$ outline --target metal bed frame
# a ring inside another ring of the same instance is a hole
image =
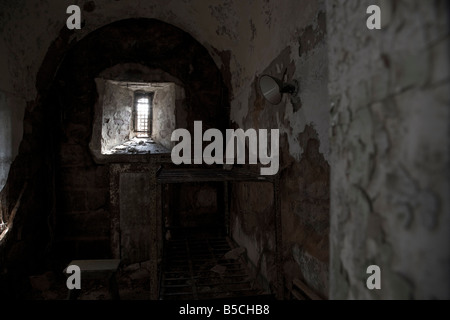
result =
[[[163,253],[160,271],[159,294],[159,299],[200,299],[223,298],[252,296],[264,294],[254,288],[246,268],[245,260],[225,259],[224,254],[236,247],[233,241],[229,236],[230,227],[229,192],[228,193],[229,183],[238,182],[264,182],[273,184],[274,200],[274,218],[276,246],[277,280],[275,296],[279,299],[283,298],[284,281],[282,276],[281,255],[281,223],[280,210],[279,179],[278,175],[272,176],[263,176],[245,169],[235,168],[228,170],[221,168],[167,168],[160,167],[156,174],[156,179],[161,188],[161,202],[163,201],[163,185],[170,184],[204,182],[222,182],[224,187],[224,223],[226,231],[226,237],[220,238],[215,237],[203,240],[184,238],[167,241],[163,239]],[[164,212],[164,203],[161,204],[161,216]],[[215,267],[223,272],[212,271]]]

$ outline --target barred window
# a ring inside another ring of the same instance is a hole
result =
[[[138,137],[149,137],[152,133],[152,93],[144,93],[137,92],[135,95],[135,105],[134,126],[134,130],[137,134]]]

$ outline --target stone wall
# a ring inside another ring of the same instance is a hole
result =
[[[327,22],[330,68],[331,124],[331,163],[331,248],[330,297],[336,299],[430,299],[450,297],[450,265],[449,148],[449,48],[448,1],[327,1]],[[365,27],[367,15],[361,15],[371,3],[381,6],[383,26],[381,30],[370,31]],[[366,287],[366,268],[372,264],[381,267],[381,290],[370,291]]]
[[[158,143],[170,150],[174,144],[171,140],[172,133],[177,127],[176,111],[177,107],[181,109],[182,107],[184,96],[182,88],[172,83],[160,85],[156,88],[153,103],[153,127],[152,138]]]
[[[106,81],[102,84],[100,82],[104,80],[96,80],[98,94],[103,96],[97,101],[96,112],[103,119],[93,120],[99,122],[98,126],[95,126],[94,130],[100,130],[101,123],[101,152],[105,153],[113,147],[123,143],[136,136],[133,130],[133,123],[134,93],[137,90],[153,93],[152,106],[152,132],[151,137],[158,143],[170,150],[173,144],[171,137],[172,131],[177,127],[176,116],[176,107],[183,109],[184,97],[184,89],[174,83],[148,83],[127,87],[128,82]],[[93,143],[94,146],[99,143]]]
[[[122,87],[109,81],[106,81],[103,99],[102,136],[101,140],[102,142],[102,152],[110,149],[115,146],[121,144],[130,139],[130,135],[132,128],[133,93],[132,91]]]
[[[125,63],[116,65],[101,72],[100,76],[95,79],[97,93],[98,97],[94,109],[94,117],[93,130],[89,146],[95,161],[100,163],[128,161],[125,158],[108,155],[103,155],[109,149],[105,148],[104,137],[107,131],[104,127],[105,122],[105,118],[103,110],[105,106],[104,99],[108,98],[105,93],[105,83],[112,85],[120,87],[120,92],[128,91],[124,96],[126,100],[134,96],[134,91],[138,90],[150,92],[154,92],[153,103],[153,131],[152,138],[159,144],[170,150],[172,146],[171,137],[171,132],[177,127],[187,127],[186,118],[188,114],[188,108],[186,104],[186,97],[182,82],[177,78],[157,68],[150,68],[144,65],[135,63]],[[124,113],[131,118],[122,119],[123,123],[128,123],[132,126],[131,112]],[[134,137],[135,133],[131,130],[129,137],[130,139]],[[128,103],[133,106],[133,102]]]

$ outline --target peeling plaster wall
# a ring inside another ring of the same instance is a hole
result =
[[[246,69],[258,65],[251,78],[242,80],[232,99],[230,117],[235,126],[245,129],[280,129],[280,203],[282,243],[277,245],[281,255],[280,265],[285,288],[290,289],[295,278],[303,280],[311,289],[324,298],[328,298],[329,190],[329,106],[327,82],[328,78],[328,60],[326,39],[325,6],[323,1],[300,2],[285,4],[292,10],[296,10],[297,15],[284,15],[283,20],[284,30],[273,27],[267,19],[267,26],[254,25],[255,43],[251,42],[250,47],[258,43],[260,49],[252,56],[253,60],[239,70],[231,71],[232,79],[240,77]],[[280,272],[277,268],[272,187],[254,183],[240,183],[235,186],[232,195],[232,235],[238,243],[247,247],[249,260],[257,275],[262,277],[263,285],[273,291],[278,290],[274,285]],[[299,80],[300,91],[297,96],[284,95],[282,103],[275,106],[264,100],[258,87],[258,79],[261,74],[268,74],[281,78],[286,69],[286,81]],[[269,10],[270,14],[277,15],[279,11]]]
[[[110,82],[106,81],[105,86],[105,90],[103,98],[102,137],[102,152],[109,150],[113,147],[123,143],[128,140],[129,140],[132,127],[132,120],[131,122],[133,103],[133,93],[132,91]]]
[[[17,1],[2,1],[2,8],[5,13],[0,25],[1,39],[6,45],[7,53],[1,63],[6,66],[4,78],[9,90],[26,101],[36,100],[36,82],[40,88],[46,83],[50,83],[54,73],[50,70],[38,71],[49,48],[64,53],[65,44],[78,41],[93,31],[114,21],[137,17],[155,18],[174,25],[188,32],[205,47],[222,73],[230,99],[230,117],[236,127],[262,129],[279,128],[283,137],[280,147],[289,151],[283,156],[280,171],[284,184],[282,203],[283,226],[289,234],[285,239],[283,254],[286,273],[286,285],[290,286],[292,278],[301,277],[323,296],[327,296],[327,231],[326,222],[328,215],[327,185],[328,159],[328,101],[326,88],[327,70],[327,49],[323,39],[323,29],[319,12],[324,12],[324,1],[296,0],[260,0],[248,1],[228,0],[196,1],[168,0],[162,5],[158,0],[140,1],[56,1],[44,0],[37,3],[25,0]],[[281,105],[274,107],[264,102],[257,88],[257,77],[265,72],[280,77],[288,66],[288,79],[297,78],[302,88],[300,96],[291,102],[287,96]],[[242,234],[244,239],[260,239],[253,243],[257,251],[265,253],[260,259],[262,274],[269,279],[274,278],[274,269],[265,265],[273,261],[273,239],[261,237],[264,225],[256,222],[255,228],[251,230],[245,226],[239,230],[234,230],[234,234]],[[81,30],[67,31],[65,24],[67,18],[66,9],[69,4],[78,4],[82,9],[83,26]],[[302,232],[306,225],[303,221],[320,221],[319,225],[312,234]],[[302,169],[315,168],[309,178],[302,179]],[[177,107],[177,120],[187,118]],[[257,193],[259,188],[252,186],[243,186],[253,193]],[[315,277],[316,265],[320,265],[320,277]],[[189,118],[186,126],[191,126],[194,119]],[[314,42],[307,42],[312,32]],[[313,187],[307,190],[307,186],[313,182]],[[249,210],[251,216],[258,212]],[[301,47],[302,37],[306,46]],[[243,191],[237,188],[236,195]],[[307,195],[312,198],[307,204]]]
[[[180,80],[164,71],[160,69],[152,69],[142,64],[127,63],[116,65],[103,71],[98,79],[95,78],[98,98],[94,110],[94,117],[93,132],[90,143],[90,149],[96,161],[101,162],[106,160],[100,151],[105,151],[101,144],[104,119],[103,110],[106,83],[114,84],[129,90],[126,96],[130,95],[132,100],[134,90],[142,90],[156,93],[153,100],[153,139],[158,143],[170,150],[173,144],[171,140],[171,134],[173,130],[178,127],[187,127],[186,121],[187,111],[185,91]],[[129,139],[134,138],[134,132],[130,131]],[[132,101],[127,105],[134,106]],[[135,85],[129,86],[130,82]]]
[[[134,93],[137,89],[124,87],[124,84],[115,84],[110,81],[105,81],[104,92],[98,94],[103,94],[101,112],[102,110],[102,125],[101,144],[103,153],[109,150],[113,147],[123,143],[137,135],[133,130],[133,123]],[[176,127],[176,122],[175,111],[177,106],[182,108],[184,93],[182,88],[172,83],[153,83],[148,85],[143,85],[139,90],[155,93],[152,100],[152,137],[154,140],[170,150],[172,146],[171,136],[172,132]],[[100,91],[100,87],[97,82],[97,90]]]
[[[5,77],[9,90],[27,101],[36,99],[36,78],[43,79],[45,75],[37,73],[46,53],[52,42],[65,27],[65,23],[68,16],[65,12],[68,4],[78,4],[82,10],[83,28],[69,33],[69,40],[79,40],[94,30],[114,21],[135,17],[155,18],[172,24],[188,32],[206,47],[228,82],[231,98],[231,118],[239,127],[245,127],[244,119],[250,111],[248,101],[252,93],[255,74],[261,74],[280,52],[290,46],[292,59],[297,59],[299,30],[309,25],[324,1],[293,0],[223,1],[166,1],[163,7],[155,0],[145,2],[135,1],[51,1],[47,0],[37,3],[23,1],[6,1],[2,4],[5,14],[2,23],[2,39],[7,49],[7,56],[1,62],[8,66]],[[320,120],[324,117],[319,108],[307,107],[302,111],[307,119]],[[319,150],[327,157],[328,152],[327,129],[320,127],[318,131],[322,142]],[[296,144],[295,133],[288,136],[291,140],[291,153],[298,159],[302,151],[292,146]],[[293,123],[291,127],[297,128],[300,133],[308,120],[304,120],[298,125]],[[292,121],[299,121],[300,116],[291,116]],[[283,66],[279,65],[277,74],[281,75]],[[31,42],[25,39],[36,39]],[[313,55],[312,59],[319,59]]]
[[[162,6],[159,0],[139,1],[113,1],[105,0],[89,1],[85,0],[61,1],[44,0],[37,3],[29,0],[7,0],[2,2],[2,11],[5,12],[1,22],[2,37],[9,51],[6,70],[12,75],[10,85],[11,91],[23,94],[27,100],[34,99],[36,92],[35,83],[36,75],[47,50],[65,24],[67,19],[66,8],[70,5],[75,4],[81,7],[84,24],[81,30],[77,30],[70,35],[71,39],[80,39],[96,29],[117,20],[139,17],[155,18],[172,24],[188,32],[209,50],[218,65],[237,73],[239,77],[233,77],[230,84],[236,96],[249,94],[249,88],[245,84],[252,80],[255,72],[260,72],[280,49],[293,40],[292,35],[309,15],[315,12],[317,5],[316,1],[303,0],[299,1],[287,0],[259,0],[251,1],[223,0],[202,1],[168,0]],[[222,61],[222,52],[232,51],[228,61]],[[262,56],[258,59],[252,59],[255,53]],[[36,39],[31,42],[25,39]],[[236,101],[236,107],[240,104]]]
[[[113,21],[134,17],[144,17],[155,18],[175,25],[188,32],[206,47],[218,66],[223,70],[224,77],[229,76],[229,87],[232,97],[232,120],[242,127],[243,119],[248,112],[247,98],[251,95],[252,89],[250,85],[254,80],[255,74],[260,74],[285,47],[293,46],[292,56],[297,56],[297,38],[299,29],[306,26],[323,1],[294,1],[290,0],[274,1],[259,0],[255,1],[196,1],[192,2],[168,0],[163,7],[156,1],[146,1],[145,5],[137,1],[114,1],[98,0],[88,7],[90,11],[83,10],[83,5],[89,1],[71,1],[70,4],[78,4],[82,9],[82,17],[85,22],[83,28],[72,33],[69,38],[79,40],[90,32]],[[11,74],[11,91],[23,94],[27,100],[35,99],[35,82],[37,71],[51,42],[65,26],[67,2],[61,1],[43,1],[38,4],[29,5],[26,0],[18,1],[7,1],[4,6],[7,13],[4,22],[4,37],[10,52],[6,60]],[[321,151],[327,153],[325,144]],[[36,42],[24,41],[29,38]]]
[[[181,107],[183,100],[183,92],[182,88],[172,83],[164,86],[155,91],[153,102],[153,128],[152,137],[154,140],[170,150],[174,144],[171,140],[172,131],[176,129],[176,110],[177,106]]]
[[[448,1],[346,1],[327,1],[327,24],[329,45],[331,114],[332,118],[331,157],[332,165],[331,180],[331,249],[330,297],[336,299],[446,299],[450,298],[450,245],[449,170],[449,48]],[[379,4],[385,18],[383,29],[379,31],[370,31],[365,27],[366,17],[360,14],[371,4]],[[373,263],[381,267],[381,290],[369,291],[365,285],[367,267]]]
[[[10,178],[0,195],[2,211],[8,219],[24,185],[26,189],[15,218],[16,224],[0,244],[0,264],[4,266],[0,280],[2,291],[22,295],[22,286],[13,287],[13,281],[2,281],[11,277],[26,281],[28,275],[41,268],[50,254],[62,260],[75,257],[87,257],[106,258],[111,256],[111,218],[109,174],[108,166],[96,162],[89,147],[89,140],[93,136],[94,106],[99,96],[95,84],[95,78],[128,80],[155,75],[165,76],[161,69],[180,81],[166,80],[181,83],[187,101],[177,110],[176,119],[187,128],[193,127],[193,119],[199,119],[213,127],[222,128],[228,123],[227,90],[223,85],[219,70],[205,48],[187,33],[162,21],[167,21],[177,25],[178,16],[162,16],[154,11],[154,7],[163,8],[158,0],[144,5],[141,1],[124,2],[92,1],[83,12],[84,27],[80,32],[66,30],[66,6],[75,2],[53,1],[1,1],[0,38],[7,50],[1,52],[1,65],[8,66],[0,77],[3,90],[23,101],[26,106],[23,135],[18,155],[12,164]],[[165,159],[156,155],[150,158],[137,155],[135,161],[150,162],[156,169]],[[180,13],[183,19],[192,19],[192,26],[197,27],[195,18],[186,14],[189,3],[182,6]],[[118,78],[101,77],[104,72],[117,72]],[[131,17],[158,18],[161,20],[147,19],[125,19]],[[179,8],[179,3],[172,3],[171,7]],[[143,63],[147,69],[140,68]],[[79,4],[84,9],[84,2]],[[20,123],[15,127],[20,130]]]
[[[32,111],[39,103],[38,91],[55,77],[53,70],[39,70],[50,47],[62,55],[68,44],[78,41],[93,31],[114,21],[137,17],[155,18],[172,24],[188,32],[206,48],[220,70],[229,90],[231,102],[230,116],[234,126],[244,128],[279,128],[281,157],[280,174],[282,189],[283,265],[285,284],[289,287],[292,278],[299,277],[324,297],[328,295],[329,163],[332,163],[330,298],[449,297],[448,278],[449,263],[448,132],[448,55],[448,23],[446,1],[398,1],[382,32],[369,32],[365,27],[365,9],[378,1],[323,1],[297,0],[222,0],[200,1],[168,0],[162,5],[158,0],[140,1],[95,1],[5,0],[0,3],[0,99],[2,150],[1,163],[6,169],[17,154],[22,134],[38,138],[43,134],[29,124],[42,119]],[[233,236],[248,248],[250,259],[265,279],[274,279],[273,258],[274,239],[270,232],[262,232],[270,214],[271,197],[254,197],[271,193],[270,187],[241,184],[233,190]],[[264,102],[257,88],[257,78],[264,72],[280,77],[286,67],[288,79],[300,80],[300,95],[291,100],[287,96],[278,107]],[[86,204],[86,184],[92,185],[108,176],[101,167],[85,175],[91,179],[70,189],[71,212],[97,209],[105,204],[108,192],[103,188],[107,181],[102,182],[100,196],[90,196],[91,201],[101,203]],[[383,268],[382,291],[370,292],[364,287],[365,267],[376,262]],[[80,4],[84,25],[81,30],[67,31],[65,24],[67,18],[66,9],[69,4]],[[329,140],[329,90],[333,129]],[[105,222],[103,210],[94,218],[101,224]],[[28,118],[21,124],[26,105],[29,110]],[[186,116],[177,108],[177,121]],[[40,165],[42,161],[33,161],[32,169]],[[34,150],[28,142],[20,147]],[[37,199],[45,198],[36,192],[32,195]],[[32,200],[27,206],[37,211]],[[79,176],[78,171],[70,169],[73,176]],[[66,155],[75,149],[61,150]],[[89,135],[83,127],[79,134]],[[0,180],[8,174],[4,168]],[[243,196],[248,194],[251,200],[246,202]],[[23,168],[31,167],[22,161]]]

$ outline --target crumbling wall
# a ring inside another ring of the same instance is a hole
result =
[[[0,80],[7,85],[7,91],[15,94],[30,105],[27,116],[29,135],[24,138],[23,147],[37,144],[30,136],[48,123],[42,119],[41,108],[33,109],[34,105],[48,107],[42,97],[47,97],[57,69],[63,74],[57,86],[62,102],[55,98],[54,110],[65,108],[64,139],[71,141],[62,143],[63,152],[56,159],[69,160],[61,170],[63,194],[74,192],[69,200],[86,208],[86,203],[100,201],[93,208],[105,210],[104,192],[108,175],[104,167],[92,164],[86,141],[91,134],[91,106],[96,102],[95,77],[105,69],[121,63],[132,62],[157,69],[164,59],[164,70],[178,78],[185,84],[186,108],[176,108],[177,127],[192,129],[193,123],[201,115],[209,127],[226,128],[229,115],[236,127],[261,129],[280,128],[283,137],[279,148],[287,152],[281,162],[281,185],[286,185],[282,195],[282,221],[285,235],[283,246],[283,266],[288,287],[292,278],[300,277],[321,294],[326,295],[326,245],[314,247],[304,241],[326,243],[326,226],[317,226],[317,237],[296,238],[306,222],[315,224],[315,215],[319,215],[318,221],[326,220],[326,186],[311,188],[308,193],[315,199],[306,212],[302,210],[306,197],[296,203],[297,196],[306,192],[306,185],[311,181],[326,181],[328,161],[328,99],[326,89],[327,60],[323,34],[324,1],[296,0],[260,0],[256,1],[220,0],[190,2],[186,1],[168,1],[163,7],[158,0],[144,1],[81,1],[83,26],[81,30],[68,31],[65,25],[67,2],[44,0],[37,5],[30,1],[5,1],[2,8],[6,14],[0,24],[2,38],[7,52],[0,62],[5,68]],[[268,280],[274,278],[270,264],[274,257],[272,229],[266,229],[266,219],[274,214],[267,209],[255,210],[245,203],[244,191],[249,190],[253,197],[270,206],[270,198],[263,200],[258,196],[259,186],[243,185],[236,188],[233,197],[235,205],[242,202],[244,208],[232,217],[233,235],[241,234],[241,244],[264,255],[252,259]],[[106,41],[100,36],[87,40],[92,50],[74,50],[71,56],[66,56],[70,46],[73,50],[94,31],[116,21],[135,17],[157,19],[178,27],[198,41],[203,50],[198,50],[196,45],[169,37],[158,39],[158,47],[152,41],[160,32],[143,32],[142,28],[131,27],[125,36],[118,31],[131,26],[123,24],[112,31]],[[298,78],[301,87],[300,96],[291,101],[287,96],[280,106],[272,106],[263,101],[257,87],[258,76],[265,72],[280,77],[287,66],[289,79]],[[109,239],[101,240],[97,248],[91,245],[93,230],[84,235],[81,226],[78,234],[73,234],[70,243],[61,246],[72,252],[82,252],[85,248],[100,252],[108,252],[103,248]],[[308,178],[307,183],[298,183],[303,169],[310,165],[319,173]],[[99,218],[91,226],[107,222],[107,215],[104,211],[93,215]],[[84,222],[90,214],[84,210],[70,216]],[[40,164],[35,153],[30,153],[22,168],[33,158],[33,168]],[[70,59],[65,70],[58,69],[64,56]],[[95,54],[99,43],[104,50],[100,58]],[[244,213],[250,224],[241,224]],[[210,56],[218,70],[210,67]],[[265,211],[260,221],[257,217],[260,210]],[[270,186],[265,186],[264,194],[269,194]],[[145,44],[135,39],[149,39]],[[95,188],[99,189],[100,196],[95,196]],[[77,194],[83,201],[74,201]],[[314,274],[321,274],[317,279],[312,279]],[[220,87],[224,80],[226,88]]]
[[[170,150],[173,145],[171,138],[172,133],[176,128],[176,112],[177,104],[180,108],[183,100],[182,88],[172,83],[170,84],[165,84],[156,90],[153,101],[153,128],[152,137],[154,140]]]
[[[103,101],[102,134],[102,152],[109,150],[113,147],[123,143],[129,139],[132,127],[133,92],[132,91],[110,82],[111,81],[106,81],[104,91]]]
[[[331,130],[331,248],[330,297],[336,299],[429,299],[450,297],[450,264],[449,152],[449,50],[448,1],[327,1],[327,22],[330,68]],[[367,30],[366,25],[367,15],[362,14],[371,3],[381,5],[382,30]],[[366,286],[366,268],[372,264],[381,267],[381,290],[368,290]]]
[[[302,3],[303,9],[299,17],[285,17],[284,24],[295,26],[295,30],[284,32],[289,39],[286,43],[268,42],[260,45],[277,52],[270,61],[264,61],[262,56],[254,59],[261,63],[262,67],[244,86],[249,89],[247,95],[242,92],[232,101],[231,118],[240,128],[271,129],[280,129],[280,167],[279,171],[281,228],[282,243],[276,243],[272,185],[256,183],[240,183],[234,187],[232,195],[232,234],[239,244],[246,247],[250,261],[266,288],[277,291],[275,284],[280,271],[286,291],[285,298],[290,299],[289,291],[295,278],[303,280],[311,289],[324,298],[328,298],[329,220],[329,167],[328,138],[329,124],[328,75],[327,71],[328,61],[326,39],[325,6],[321,0],[310,4]],[[286,70],[286,81],[298,80],[300,89],[298,96],[284,95],[282,102],[275,106],[264,100],[258,86],[259,77],[264,73],[281,78]],[[280,35],[269,32],[264,35],[266,39],[276,39]],[[281,259],[277,261],[275,249],[280,251]],[[255,43],[261,30],[256,28]],[[239,74],[232,73],[233,78]]]
[[[102,145],[103,137],[103,133],[107,132],[102,125],[106,122],[103,115],[104,98],[107,97],[105,93],[105,85],[107,82],[121,87],[121,91],[128,90],[128,95],[134,96],[134,91],[139,90],[150,92],[154,92],[153,105],[153,131],[152,138],[159,144],[170,150],[172,146],[171,135],[172,131],[178,127],[187,127],[186,119],[188,111],[187,109],[185,91],[180,80],[174,76],[158,68],[150,68],[142,64],[134,63],[121,63],[102,71],[99,77],[95,79],[98,97],[94,109],[94,119],[93,130],[89,146],[93,156],[98,163],[118,161],[118,159],[110,155],[106,156],[102,153],[106,148]],[[123,123],[129,123],[133,114],[129,112],[130,119],[125,119]],[[136,134],[131,130],[129,137],[133,138]]]
[[[220,128],[227,119],[222,116],[225,108],[219,104],[224,89],[220,81],[218,70],[203,48],[183,31],[159,21],[149,19],[121,21],[102,28],[80,41],[65,57],[64,62],[60,68],[51,95],[58,95],[63,102],[64,109],[58,111],[64,114],[64,122],[55,130],[60,131],[58,144],[62,149],[57,158],[62,160],[58,171],[57,190],[59,222],[57,227],[61,250],[66,245],[65,255],[95,255],[102,256],[111,255],[107,245],[111,240],[110,219],[109,179],[108,166],[104,165],[92,158],[89,148],[90,135],[79,137],[77,133],[68,129],[75,125],[93,132],[96,119],[93,111],[100,106],[97,85],[101,83],[100,76],[106,71],[114,72],[114,67],[119,74],[123,72],[133,73],[133,69],[126,69],[141,63],[149,69],[161,69],[179,79],[186,79],[190,65],[198,71],[189,75],[187,84],[186,97],[190,98],[186,112],[187,118],[203,120],[211,126]],[[119,155],[111,161],[149,163],[159,156],[150,154],[133,156]],[[157,59],[152,58],[167,50],[171,50],[173,55]],[[188,55],[185,50],[174,50],[172,46],[186,46],[190,48]],[[140,44],[138,50],[128,44],[128,40]],[[107,47],[113,39],[117,40],[113,49]],[[128,77],[129,81],[143,75],[139,73]],[[125,61],[129,66],[119,65],[115,61]],[[141,49],[146,52],[146,60],[142,60]],[[96,237],[90,234],[98,229]],[[71,200],[78,195],[79,201]],[[74,221],[67,220],[66,217],[72,217]],[[149,40],[153,35],[159,38]],[[81,226],[88,226],[84,231]],[[86,56],[90,57],[86,64]],[[67,145],[70,149],[63,150]]]
[[[97,82],[97,89],[102,96],[101,103],[101,107],[97,106],[96,111],[102,114],[101,144],[103,153],[120,144],[132,138],[136,135],[133,131],[133,123],[134,93],[135,89],[125,87],[126,82],[121,83],[106,81],[104,87]],[[173,83],[150,83],[142,86],[142,90],[146,92],[152,92],[154,95],[152,101],[152,138],[158,143],[170,150],[172,145],[171,138],[172,131],[176,128],[176,106],[182,108],[183,98],[183,89]]]

